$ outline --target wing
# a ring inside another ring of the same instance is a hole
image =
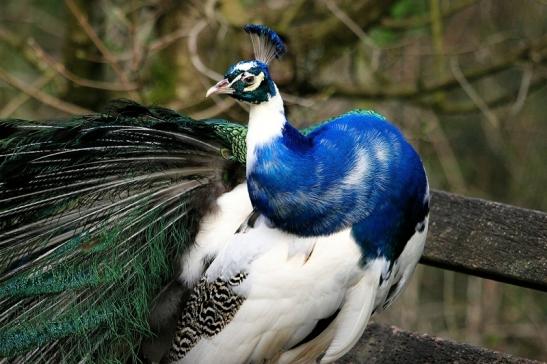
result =
[[[72,120],[32,123],[19,120],[0,121],[0,357],[9,357],[14,362],[73,362],[88,360],[93,362],[122,361],[134,354],[142,335],[148,335],[147,317],[153,298],[176,273],[176,261],[192,241],[199,221],[218,195],[232,188],[244,173],[240,163],[232,160],[228,134],[219,135],[218,130],[240,130],[237,126],[220,121],[199,122],[165,109],[144,107],[130,102],[119,102],[108,113],[81,117]]]
[[[386,268],[380,263],[366,267],[360,267],[361,252],[348,229],[327,237],[300,238],[271,227],[263,217],[251,220],[245,232],[234,234],[245,217],[253,211],[245,184],[219,198],[218,208],[203,219],[202,227],[196,238],[196,244],[185,260],[182,281],[195,288],[179,317],[177,332],[169,352],[162,361],[166,363],[203,363],[216,362],[231,363],[254,362],[312,362],[334,344],[332,355],[349,350],[351,341],[362,333],[372,310],[381,270]]]

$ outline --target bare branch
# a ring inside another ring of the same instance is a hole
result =
[[[111,91],[131,91],[137,89],[137,85],[133,83],[127,84],[121,84],[110,82],[106,82],[87,79],[78,76],[66,69],[65,65],[57,61],[47,54],[37,43],[34,39],[29,39],[28,43],[30,47],[34,52],[36,56],[45,63],[52,69],[60,75],[70,81],[80,86]]]
[[[40,90],[35,86],[27,84],[17,79],[2,69],[0,67],[0,79],[17,89],[33,98],[34,98],[43,103],[61,111],[71,114],[89,114],[91,111],[76,105],[61,100]]]
[[[65,0],[66,5],[77,20],[79,24],[84,31],[114,71],[122,84],[127,88],[131,88],[130,83],[126,75],[122,70],[117,62],[116,58],[104,44],[95,31],[89,23],[86,16],[82,12],[75,3],[74,0]],[[140,99],[140,96],[135,92],[130,92],[131,98]]]
[[[459,162],[443,129],[437,116],[432,113],[428,113],[428,131],[426,134],[436,152],[438,158],[442,169],[452,191],[457,191],[464,194],[467,190],[465,181]]]
[[[460,68],[456,57],[453,57],[450,61],[451,70],[454,76],[461,86],[464,91],[483,114],[488,122],[488,124],[482,123],[483,128],[486,139],[489,143],[493,150],[498,150],[502,144],[502,138],[499,131],[500,123],[496,115],[490,110],[488,106],[468,81],[465,77]]]
[[[202,30],[203,31],[208,24],[206,20],[199,20],[193,27],[190,32],[188,40],[188,47],[190,54],[190,58],[193,65],[200,73],[212,80],[217,81],[221,79],[222,75],[214,71],[209,68],[202,62],[198,52],[198,37]]]
[[[462,88],[469,98],[474,102],[490,123],[493,127],[498,128],[499,126],[499,121],[497,117],[488,107],[488,106],[467,80],[461,70],[457,59],[454,56],[450,61],[451,70],[455,78],[460,84]]]
[[[4,107],[0,112],[0,118],[8,118],[14,113],[25,103],[32,97],[28,94],[20,91],[19,95],[11,99]],[[49,83],[55,76],[55,72],[49,71],[44,74],[39,78],[32,83],[30,87],[33,87],[37,89],[40,89]]]
[[[374,50],[379,49],[375,43],[361,28],[349,15],[336,5],[336,3],[331,0],[323,0],[323,2],[331,12],[367,46]]]
[[[148,53],[153,53],[162,50],[181,38],[188,37],[190,33],[189,33],[188,29],[184,28],[180,28],[153,41],[152,41],[148,47]]]
[[[23,56],[27,62],[39,70],[43,70],[44,67],[34,55],[26,41],[15,35],[14,33],[3,27],[0,27],[0,40],[16,50],[17,50],[19,55]]]
[[[195,119],[200,119],[211,118],[216,116],[226,111],[232,107],[235,103],[235,99],[224,99],[218,102],[217,102],[212,106],[206,109],[195,112],[190,114],[191,117]]]
[[[352,97],[364,99],[381,99],[388,98],[411,99],[420,99],[430,95],[438,91],[447,91],[461,86],[453,74],[442,79],[429,82],[406,84],[388,84],[372,89],[366,89],[346,84],[328,85],[333,87],[333,96]],[[547,35],[544,35],[537,39],[528,41],[517,47],[516,46],[514,51],[496,57],[488,64],[464,70],[462,72],[466,80],[470,82],[493,75],[513,67],[520,61],[527,61],[537,63],[543,62],[547,56]],[[320,85],[316,89],[323,89],[328,86]]]
[[[430,107],[436,112],[448,114],[458,114],[473,113],[479,111],[476,104],[472,102],[457,102],[446,100],[441,101],[443,102],[436,102],[419,101],[419,105]],[[484,100],[490,109],[504,106],[515,100],[514,91],[510,90],[508,92]],[[528,94],[529,94],[545,86],[545,82],[541,77],[537,77],[533,80],[532,80],[528,89]]]
[[[531,83],[533,76],[533,66],[529,66],[524,68],[523,75],[521,81],[517,98],[511,108],[511,115],[514,116],[520,112],[524,106],[527,97],[530,90]]]

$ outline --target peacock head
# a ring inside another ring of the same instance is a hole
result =
[[[230,66],[225,74],[223,79],[207,91],[206,98],[212,94],[227,94],[241,101],[256,104],[268,101],[277,94],[278,90],[270,75],[268,65],[274,58],[279,58],[286,52],[286,48],[279,35],[269,28],[263,25],[248,24],[244,28],[246,32],[250,35],[256,60],[242,61]]]

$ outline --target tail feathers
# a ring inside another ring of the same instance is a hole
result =
[[[0,121],[0,328],[0,357],[12,357],[15,362],[41,362],[78,361],[86,358],[91,361],[123,360],[134,351],[141,335],[150,333],[145,321],[151,300],[174,275],[174,262],[189,245],[200,218],[218,195],[234,186],[242,168],[226,156],[231,147],[217,134],[212,126],[162,108],[148,108],[129,102],[120,102],[106,113],[67,120],[35,123],[18,120]]]

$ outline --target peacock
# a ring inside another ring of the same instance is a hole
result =
[[[346,354],[361,336],[371,315],[387,308],[406,286],[422,253],[428,227],[430,195],[426,173],[419,156],[397,128],[377,112],[356,109],[302,130],[294,129],[285,116],[282,97],[268,70],[270,62],[283,56],[287,49],[279,35],[265,25],[245,25],[253,45],[255,59],[238,62],[228,68],[223,79],[207,91],[207,95],[225,94],[250,105],[248,127],[222,119],[197,120],[162,107],[147,107],[128,100],[113,101],[104,112],[59,121],[0,120],[0,363],[103,363],[107,362],[216,363],[330,363]]]

